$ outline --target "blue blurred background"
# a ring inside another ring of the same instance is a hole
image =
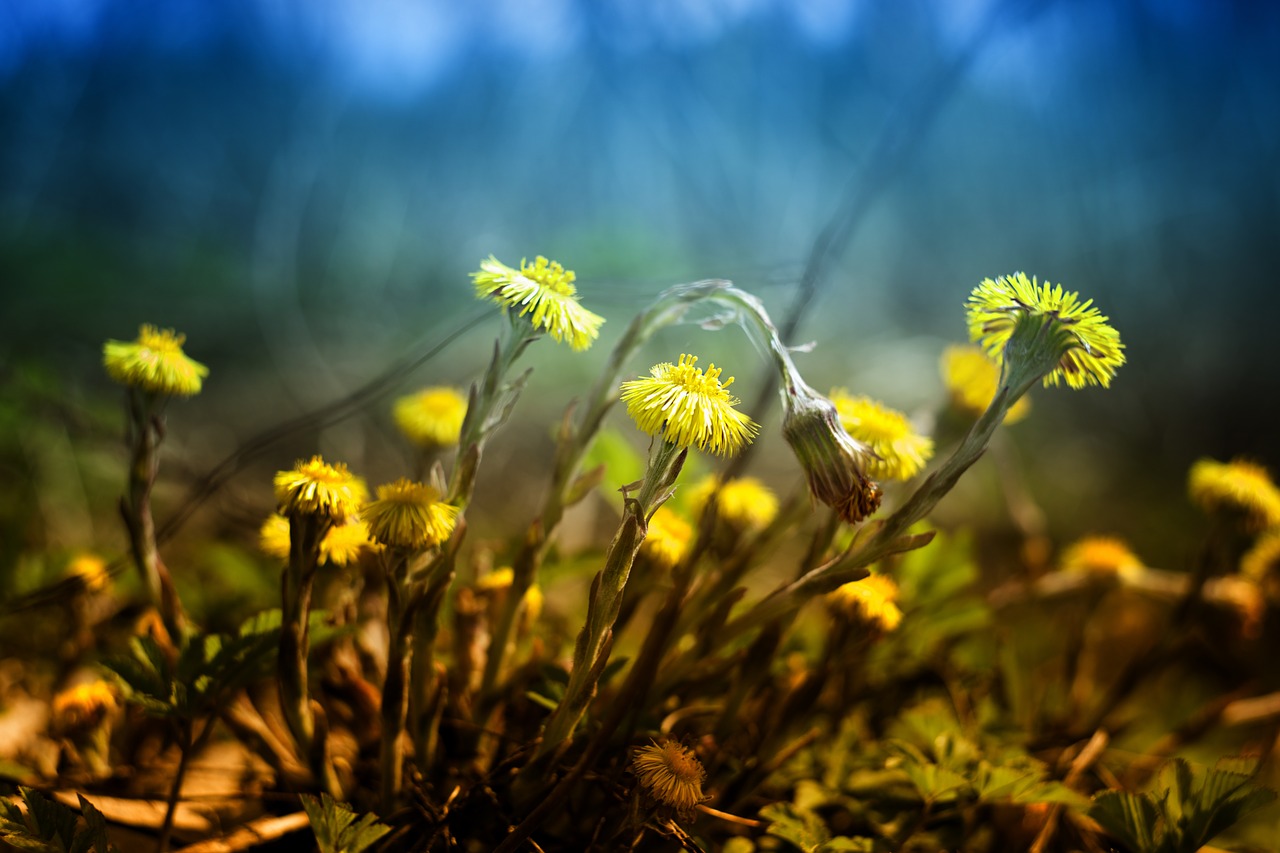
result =
[[[189,429],[204,431],[189,450],[215,458],[256,429],[351,390],[391,359],[430,344],[477,312],[465,275],[491,252],[510,263],[543,253],[576,270],[585,305],[610,318],[606,343],[665,285],[724,276],[759,294],[780,321],[803,305],[792,340],[819,343],[803,362],[819,388],[842,385],[917,412],[939,399],[936,359],[945,343],[964,338],[962,302],[982,277],[1023,270],[1091,296],[1122,332],[1130,360],[1109,392],[1040,391],[1018,443],[1051,515],[1067,527],[1130,527],[1157,549],[1169,522],[1151,506],[1181,503],[1186,467],[1197,456],[1251,455],[1275,468],[1280,371],[1275,370],[1280,246],[1280,4],[1214,0],[914,0],[234,0],[0,0],[0,360],[6,372],[36,361],[76,388],[107,391],[99,366],[101,340],[133,337],[140,321],[178,327],[189,335],[188,351],[215,369]],[[469,381],[480,367],[491,326],[407,381]],[[546,352],[544,388],[555,409],[600,364]],[[666,359],[685,347],[737,359],[736,343],[705,344],[692,332],[670,338]]]

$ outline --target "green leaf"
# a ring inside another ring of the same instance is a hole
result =
[[[1251,812],[1268,804],[1275,799],[1275,792],[1253,785],[1249,775],[1220,767],[1203,773],[1198,784],[1190,764],[1182,759],[1175,759],[1172,764],[1174,783],[1165,794],[1171,819],[1171,849],[1179,853],[1193,853]]]
[[[379,822],[375,814],[366,814],[357,818],[357,814],[325,793],[320,799],[307,795],[300,796],[302,804],[308,815],[316,841],[321,853],[361,853],[390,831],[390,827]]]
[[[815,853],[832,838],[830,833],[821,818],[813,812],[799,809],[790,803],[775,803],[761,809],[759,816],[770,823],[766,834],[785,840],[806,853]]]
[[[1111,835],[1135,853],[1154,853],[1158,850],[1159,828],[1159,815],[1155,803],[1147,796],[1124,791],[1108,790],[1095,795],[1088,814]]]
[[[835,851],[854,851],[854,853],[874,853],[875,847],[875,840],[865,837],[851,838],[844,836],[838,836],[817,847],[817,853],[835,853]]]
[[[78,828],[79,817],[73,809],[61,803],[49,799],[29,788],[23,787],[19,789],[26,808],[26,815],[16,804],[0,799],[0,841],[15,849],[39,853],[116,853],[107,841],[105,821],[97,810],[81,796],[80,800],[85,826],[84,830]]]

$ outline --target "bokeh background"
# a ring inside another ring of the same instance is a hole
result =
[[[1207,0],[476,0],[0,0],[0,381],[4,381],[5,557],[45,544],[82,548],[107,535],[69,461],[85,446],[101,449],[103,477],[119,475],[117,392],[100,372],[101,341],[132,338],[143,321],[185,330],[189,353],[213,367],[205,395],[172,409],[169,476],[192,478],[260,430],[350,393],[396,359],[422,352],[485,310],[472,299],[467,276],[491,252],[510,263],[543,253],[576,270],[585,305],[610,318],[600,347],[583,357],[542,345],[517,428],[492,451],[500,488],[479,500],[498,513],[515,494],[511,472],[544,472],[549,418],[589,380],[631,315],[670,283],[723,276],[758,294],[779,320],[796,322],[792,343],[817,342],[801,363],[815,385],[871,393],[924,419],[942,398],[936,363],[944,344],[964,339],[963,299],[980,279],[1022,269],[1093,297],[1121,331],[1130,358],[1110,391],[1037,390],[1033,418],[1011,429],[1013,451],[1057,541],[1090,530],[1124,533],[1154,565],[1184,566],[1196,516],[1183,497],[1186,469],[1197,456],[1247,456],[1278,465],[1276,335],[1280,262],[1280,4]],[[298,437],[261,461],[268,472],[317,447],[352,461],[376,482],[401,460],[383,397],[357,418]],[[681,328],[654,344],[664,361],[687,349],[732,366],[744,399],[752,400],[764,365],[739,335]],[[399,380],[398,389],[477,376],[497,325],[496,316]],[[242,478],[223,512],[270,503],[264,482]],[[943,509],[957,520],[979,509],[962,496]],[[782,452],[759,463],[788,471]]]

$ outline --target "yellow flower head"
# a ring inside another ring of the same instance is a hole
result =
[[[1126,361],[1118,333],[1092,304],[1092,300],[1079,301],[1079,295],[1046,282],[1042,284],[1020,272],[1009,276],[982,280],[969,297],[967,315],[970,339],[979,343],[989,356],[1002,363],[1006,347],[1020,321],[1028,318],[1051,322],[1060,338],[1061,355],[1057,367],[1044,376],[1044,386],[1056,385],[1063,379],[1075,390],[1093,384],[1108,387],[1117,369]]]
[[[412,443],[427,447],[451,446],[458,442],[468,406],[467,396],[452,388],[443,386],[425,388],[415,393],[398,399],[394,404],[393,415],[399,429]]]
[[[632,762],[632,766],[641,788],[650,800],[673,810],[684,819],[691,817],[695,809],[703,800],[702,784],[705,778],[705,769],[692,750],[674,741],[665,740],[660,743],[656,741],[637,750]]]
[[[362,551],[376,547],[369,539],[367,525],[350,515],[344,523],[331,526],[320,543],[320,561],[344,567],[357,559]],[[259,532],[259,547],[264,553],[283,562],[288,562],[290,549],[290,525],[288,519],[278,513],[274,513],[263,522]]]
[[[941,374],[953,404],[958,409],[976,418],[984,413],[998,390],[1000,366],[976,345],[951,345],[944,350],[940,363]],[[1006,414],[1005,423],[1011,424],[1025,417],[1031,405],[1029,397],[1023,396],[1016,401]]]
[[[110,340],[105,343],[103,351],[103,362],[109,376],[119,383],[160,395],[190,397],[200,392],[203,378],[208,375],[208,368],[186,356],[181,349],[186,337],[170,329],[160,330],[153,326],[144,324],[140,328],[138,340],[130,342]]]
[[[759,428],[751,419],[734,408],[739,401],[725,390],[733,383],[733,377],[722,384],[719,379],[721,371],[712,364],[705,373],[696,367],[697,357],[681,354],[678,364],[661,363],[651,368],[650,377],[623,382],[621,386],[621,399],[626,404],[628,413],[643,432],[660,437],[679,447],[696,446],[700,449],[724,456],[730,456],[752,441]]]
[[[69,576],[76,577],[82,581],[86,590],[96,592],[106,589],[110,583],[110,575],[105,561],[97,555],[85,553],[76,556],[68,565],[66,571]]]
[[[274,479],[275,495],[279,512],[285,516],[298,515],[322,516],[340,524],[349,516],[356,514],[369,493],[362,479],[351,474],[344,463],[330,465],[317,455],[306,461],[299,461],[292,470],[277,472]]]
[[[898,587],[889,577],[882,575],[872,575],[858,581],[847,583],[828,594],[828,600],[844,612],[884,632],[895,631],[904,616],[896,603],[898,596]]]
[[[543,609],[545,596],[541,586],[535,583],[527,589],[523,599],[524,613],[524,619],[529,623],[535,622],[541,614]]]
[[[391,547],[409,549],[425,549],[438,545],[448,539],[457,524],[458,508],[443,502],[440,494],[434,487],[402,478],[395,482],[377,487],[377,500],[368,503],[362,510],[362,517],[368,524],[371,538],[378,543]]]
[[[1280,492],[1263,466],[1239,458],[1225,464],[1206,458],[1195,462],[1189,472],[1189,493],[1192,501],[1208,512],[1216,511],[1241,514],[1244,518],[1247,526],[1254,530],[1280,526]]]
[[[507,566],[496,569],[487,573],[479,578],[476,583],[476,590],[489,593],[508,589],[514,583],[514,572],[512,567]]]
[[[762,528],[772,522],[778,511],[778,501],[772,491],[759,480],[752,477],[733,478],[722,483],[717,476],[708,476],[692,487],[689,497],[689,504],[695,514],[700,514],[713,493],[717,493],[717,516],[731,526],[743,530],[753,530]]]
[[[1125,542],[1117,538],[1102,536],[1090,536],[1079,539],[1065,550],[1061,557],[1061,567],[1063,571],[1085,573],[1097,576],[1119,576],[1130,575],[1143,568],[1143,563],[1129,548]]]
[[[1269,575],[1280,575],[1280,527],[1263,533],[1241,559],[1240,570],[1242,575],[1256,581],[1261,581]]]
[[[811,497],[833,508],[844,521],[854,525],[874,513],[881,503],[882,492],[878,484],[867,475],[867,470],[874,457],[872,450],[865,444],[851,436],[840,423],[839,414],[834,403],[806,386],[799,386],[786,389],[783,434],[805,472]]]
[[[641,552],[659,566],[669,569],[677,565],[687,554],[694,532],[689,523],[667,507],[663,505],[654,512],[648,523],[647,532],[641,547]]]
[[[535,328],[545,330],[558,342],[567,340],[575,351],[587,350],[597,336],[605,319],[581,307],[577,299],[573,272],[563,268],[560,264],[539,256],[532,265],[523,259],[518,271],[490,256],[472,276],[477,296],[494,302],[510,310],[518,309],[520,316],[531,314],[530,321]]]
[[[916,434],[906,416],[865,396],[851,396],[843,389],[836,389],[830,394],[845,429],[855,438],[869,446],[879,458],[870,460],[867,473],[876,478],[906,480],[918,473],[933,454],[933,439]]]
[[[93,728],[119,706],[114,688],[106,681],[98,680],[93,682],[86,682],[58,693],[53,699],[52,710],[54,721],[58,728],[64,731],[83,730]]]

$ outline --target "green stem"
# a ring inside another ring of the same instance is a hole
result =
[[[282,710],[299,755],[312,764],[315,725],[310,703],[308,679],[309,621],[313,583],[318,560],[320,543],[331,522],[318,516],[294,515],[290,517],[290,555],[288,564],[282,573],[281,588],[282,622],[277,664]],[[325,774],[318,773],[316,779],[321,782]]]

